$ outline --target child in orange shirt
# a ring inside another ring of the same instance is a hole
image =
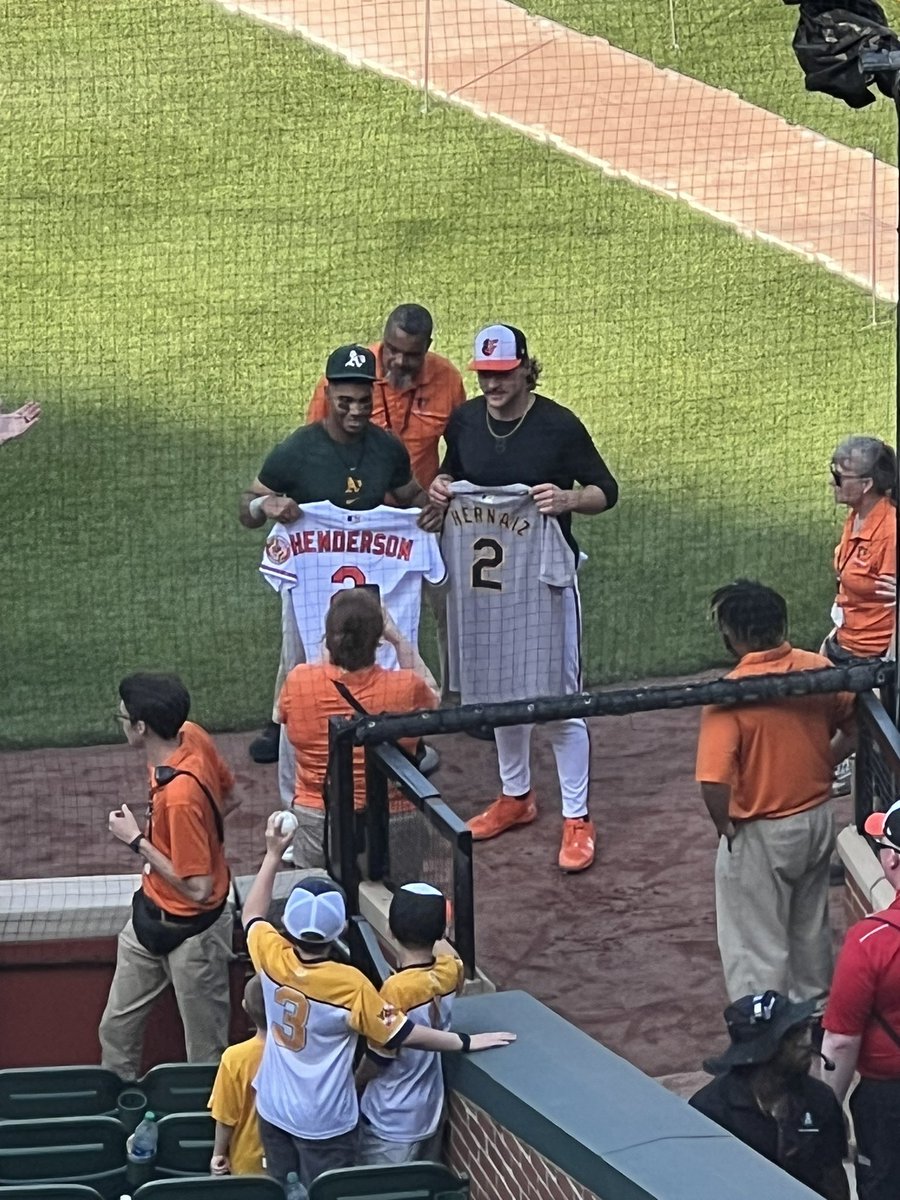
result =
[[[256,1028],[254,1037],[226,1049],[222,1055],[208,1106],[216,1122],[213,1154],[210,1163],[210,1172],[214,1175],[264,1174],[262,1145],[260,1141],[253,1084],[265,1044],[267,1027],[262,988],[258,975],[254,975],[245,986],[242,1007]]]

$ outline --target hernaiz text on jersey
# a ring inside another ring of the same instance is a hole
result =
[[[498,527],[507,529],[522,537],[531,526],[530,520],[520,517],[511,516],[507,512],[502,512],[498,515],[495,509],[481,505],[465,506],[457,502],[449,511],[449,515],[457,526],[461,526],[469,524],[492,524]]]

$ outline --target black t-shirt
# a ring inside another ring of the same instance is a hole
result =
[[[493,437],[488,427],[486,399],[481,395],[454,409],[445,430],[444,436],[447,447],[441,470],[456,480],[466,480],[478,486],[497,487],[517,483],[532,486],[548,482],[568,491],[577,483],[582,486],[595,485],[603,490],[610,508],[618,501],[618,485],[595,446],[586,428],[573,412],[550,399],[536,394],[534,403],[519,427],[515,429],[517,422],[490,419],[490,427],[499,437]],[[577,555],[577,545],[571,531],[571,513],[558,517],[562,532]]]
[[[841,1164],[847,1152],[845,1126],[841,1109],[833,1091],[824,1083],[809,1076],[800,1077],[790,1095],[788,1116],[779,1121],[761,1110],[755,1101],[746,1072],[739,1069],[717,1077],[694,1095],[688,1103],[757,1152],[821,1195],[827,1194],[823,1191],[823,1173]]]
[[[329,436],[322,423],[318,422],[298,429],[269,453],[259,473],[259,481],[274,492],[286,495],[299,504],[328,500],[340,508],[371,509],[381,504],[387,493],[407,485],[412,477],[409,456],[405,446],[392,434],[370,423],[359,441],[339,444]]]

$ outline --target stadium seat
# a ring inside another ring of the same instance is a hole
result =
[[[0,1120],[22,1120],[110,1114],[115,1113],[117,1098],[124,1086],[114,1073],[97,1066],[67,1066],[59,1067],[15,1068],[0,1070]]]
[[[217,1070],[217,1064],[173,1063],[159,1065],[151,1069],[137,1085],[147,1097],[147,1108],[158,1116],[174,1113],[196,1113],[206,1109]]]
[[[469,1194],[469,1180],[467,1176],[457,1176],[447,1167],[439,1163],[415,1162],[401,1165],[369,1166],[325,1172],[312,1182],[309,1191],[309,1200],[466,1200]]]
[[[207,1174],[214,1144],[215,1124],[209,1112],[192,1112],[188,1113],[171,1113],[161,1118],[158,1123],[158,1144],[154,1170],[161,1178]]]
[[[126,1174],[125,1129],[117,1119],[107,1116],[85,1116],[23,1121],[19,1120],[0,1122],[0,1185],[67,1183],[80,1183],[94,1188],[109,1200],[116,1200],[123,1193]]]
[[[0,1185],[0,1200],[104,1200],[94,1188],[83,1185],[62,1183],[50,1183],[48,1184],[20,1185],[9,1187]]]
[[[284,1192],[279,1183],[267,1177],[253,1175],[214,1177],[208,1175],[204,1177],[157,1180],[144,1184],[134,1194],[131,1200],[284,1200]]]

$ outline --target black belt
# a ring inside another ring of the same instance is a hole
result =
[[[144,896],[145,913],[149,919],[179,925],[191,924],[197,921],[198,917],[205,915],[208,910],[202,910],[190,916],[172,914],[160,908],[148,898],[145,891]]]

